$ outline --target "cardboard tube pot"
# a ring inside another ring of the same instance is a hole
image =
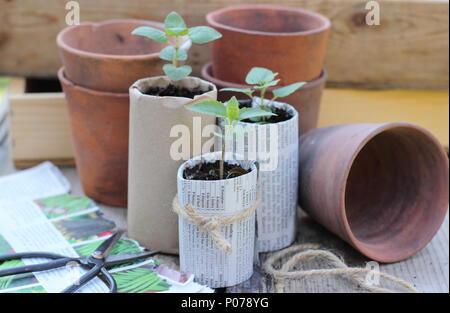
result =
[[[296,231],[296,214],[298,203],[298,157],[299,153],[298,146],[298,122],[299,114],[291,105],[280,102],[274,102],[269,106],[280,108],[289,113],[291,118],[283,122],[261,124],[255,123],[241,122],[237,125],[243,128],[241,133],[238,129],[234,138],[233,153],[240,155],[245,159],[258,161],[259,169],[259,189],[261,204],[257,211],[257,246],[259,252],[275,251],[290,246],[295,239]],[[259,104],[259,99],[254,100]]]
[[[252,67],[262,66],[279,73],[283,80],[283,84],[289,84],[300,81],[311,81],[317,79],[323,69],[331,23],[325,16],[303,9],[269,5],[244,5],[240,6],[231,6],[211,12],[206,17],[208,24],[216,29],[222,34],[222,38],[212,43],[212,66],[216,77],[221,80],[244,84],[246,75]]]
[[[316,128],[318,123],[322,93],[326,83],[327,75],[326,70],[323,70],[319,78],[309,82],[293,94],[283,99],[283,101],[290,104],[299,112],[298,124],[299,135],[303,134],[312,129]],[[238,84],[217,79],[212,72],[212,66],[210,62],[202,68],[202,77],[216,85],[218,90],[229,87],[234,88],[249,88],[249,85],[242,84]],[[218,98],[221,101],[226,101],[235,95],[238,99],[248,99],[248,97],[240,93],[225,91],[219,91]],[[271,91],[275,88],[268,88],[267,98],[273,97]]]
[[[421,250],[433,237],[443,222],[448,208],[449,168],[447,155],[436,138],[426,130],[408,123],[388,123],[384,124],[355,124],[330,127],[313,130],[300,138],[300,205],[312,218],[343,239],[364,255],[379,262],[394,262],[406,259]]]
[[[127,183],[128,149],[129,103],[128,93],[115,93],[101,92],[81,87],[72,82],[65,77],[63,67],[57,73],[66,97],[69,112],[72,140],[74,147],[76,165],[84,191],[87,195],[97,201],[108,205],[119,206],[127,206]]]
[[[159,58],[159,53],[166,45],[131,34],[134,29],[140,26],[148,26],[163,29],[163,24],[155,22],[129,19],[118,19],[99,23],[85,22],[78,25],[65,28],[57,35],[57,43],[65,69],[66,77],[77,85],[96,90],[121,93],[127,93],[130,86],[137,80],[145,77],[162,75],[162,65],[166,62]],[[185,50],[190,48],[191,42],[187,37],[181,37],[180,44]]]
[[[255,212],[248,217],[221,227],[220,231],[231,245],[231,251],[222,251],[212,239],[209,232],[201,230],[197,225],[179,216],[180,267],[182,271],[194,273],[196,281],[214,288],[232,286],[240,283],[250,278],[253,272],[253,261],[255,245]],[[178,187],[178,200],[181,205],[191,204],[194,208],[196,213],[207,216],[214,216],[221,218],[237,214],[248,208],[257,204],[257,184],[258,172],[254,161],[233,161],[238,165],[247,170],[252,170],[241,176],[229,179],[209,181],[199,180],[186,180],[183,175],[185,169],[192,167],[200,162],[210,162],[220,159],[220,152],[202,155],[202,160],[197,157],[182,164],[177,173]]]
[[[144,94],[151,87],[164,87],[170,84],[185,87],[191,90],[197,88],[206,91],[201,95],[195,97],[207,97],[215,100],[217,96],[216,87],[210,83],[194,77],[185,78],[177,82],[172,82],[165,76],[140,79],[130,87],[130,135],[128,225],[128,234],[150,249],[154,249],[169,253],[178,253],[178,233],[177,216],[172,210],[172,201],[177,192],[176,176],[179,165],[193,156],[201,154],[202,144],[209,139],[212,134],[202,137],[202,128],[208,125],[215,125],[215,118],[194,113],[186,109],[185,105],[193,99],[181,97],[161,97]]]

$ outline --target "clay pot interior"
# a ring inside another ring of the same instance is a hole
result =
[[[427,244],[438,230],[443,219],[436,216],[445,214],[440,208],[447,208],[441,195],[448,192],[448,174],[445,168],[435,166],[442,163],[442,154],[432,148],[437,145],[430,137],[424,136],[423,132],[411,127],[396,127],[382,132],[369,139],[357,155],[351,166],[345,190],[345,212],[350,229],[356,243],[369,256],[389,255],[387,262],[404,258],[406,248],[408,256],[413,254]]]
[[[76,27],[70,27],[62,32],[58,39],[67,47],[71,49],[77,50],[82,53],[85,52],[97,54],[116,56],[129,55],[139,55],[156,54],[167,45],[163,44],[147,39],[141,36],[132,35],[131,32],[137,27],[143,25],[137,21],[127,20],[113,20],[106,22],[97,24],[88,22],[82,24]]]
[[[277,35],[302,32],[319,31],[329,27],[329,20],[322,18],[318,19],[316,15],[311,12],[306,12],[300,9],[287,8],[276,6],[265,6],[236,6],[225,9],[218,14],[211,13],[208,17],[208,22],[214,25],[226,28],[236,28],[242,31],[272,33]]]

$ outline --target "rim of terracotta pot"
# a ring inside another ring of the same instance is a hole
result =
[[[111,92],[99,91],[87,88],[81,86],[76,84],[67,78],[64,71],[64,67],[61,67],[58,71],[58,77],[60,81],[61,81],[63,85],[66,85],[79,90],[85,93],[91,94],[92,95],[105,97],[105,96],[109,97],[124,98],[128,98],[130,94],[126,93],[115,93]]]
[[[151,26],[156,28],[163,29],[163,24],[161,23],[152,21],[135,19],[112,19],[107,21],[99,22],[83,22],[78,25],[70,26],[65,28],[58,33],[56,40],[58,46],[62,49],[71,53],[87,57],[101,59],[116,59],[139,60],[146,59],[154,57],[159,57],[159,51],[151,53],[145,54],[133,54],[127,55],[109,54],[90,52],[85,50],[81,50],[73,47],[69,45],[65,42],[64,37],[75,28],[87,26],[97,27],[110,24],[133,23],[138,24],[142,24],[142,26]],[[192,43],[188,36],[184,36],[179,38],[182,40],[181,47],[186,50],[190,49]]]
[[[201,72],[201,76],[206,80],[212,83],[217,86],[224,86],[232,88],[248,88],[250,85],[234,83],[221,80],[213,76],[212,62],[210,62],[205,64],[202,68]],[[308,82],[299,90],[312,88],[325,82],[328,77],[328,73],[326,69],[322,69],[321,75],[316,79]],[[273,91],[271,90],[281,87],[280,86],[276,87],[269,87],[267,91]],[[217,91],[220,92],[220,90]]]
[[[206,20],[212,27],[237,32],[254,35],[275,36],[281,36],[285,37],[290,36],[299,36],[303,35],[305,36],[321,32],[331,27],[331,23],[329,19],[323,15],[305,9],[285,6],[267,5],[260,4],[262,5],[239,5],[226,7],[209,13],[206,16]],[[314,18],[321,22],[321,26],[316,28],[302,31],[286,32],[270,32],[251,30],[232,26],[224,24],[218,21],[219,16],[235,11],[241,11],[243,10],[263,10],[288,11],[297,13],[300,16],[306,16]]]
[[[421,243],[407,253],[400,256],[402,257],[382,256],[382,257],[368,247],[367,249],[368,244],[357,238],[352,229],[347,215],[346,196],[347,184],[350,173],[357,157],[367,144],[383,132],[399,128],[404,128],[414,130],[426,136],[429,141],[433,142],[436,147],[439,151],[441,157],[447,160],[447,155],[443,147],[431,132],[419,126],[405,122],[391,122],[382,124],[371,132],[357,147],[347,163],[345,171],[345,175],[342,175],[342,180],[339,185],[342,186],[340,192],[340,208],[343,218],[345,230],[352,244],[362,253],[373,260],[385,263],[397,262],[409,258],[425,247],[438,231],[439,231],[441,224],[427,233],[425,239]],[[442,208],[436,208],[437,212],[442,219],[444,218],[448,208],[443,206]],[[448,161],[446,163],[446,169],[441,169],[448,171],[449,167]]]

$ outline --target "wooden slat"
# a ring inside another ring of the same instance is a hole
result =
[[[444,89],[448,88],[448,58],[449,38],[448,0],[377,0],[380,5],[381,26],[369,26],[364,23],[366,12],[366,0],[247,0],[246,3],[268,3],[306,8],[326,15],[332,20],[333,26],[326,65],[330,74],[329,85],[380,88],[410,88],[423,89],[431,88]],[[60,64],[54,37],[65,25],[65,1],[51,0],[0,1],[0,72],[18,74],[24,76],[54,76]],[[97,21],[114,18],[136,18],[162,21],[165,15],[173,9],[182,14],[190,25],[204,24],[204,14],[227,5],[242,4],[242,0],[182,0],[174,1],[152,0],[130,0],[126,1],[114,0],[79,0],[82,21]],[[197,75],[201,66],[210,58],[207,46],[195,46],[192,50],[190,61]]]
[[[449,144],[449,94],[445,91],[429,91],[395,90],[375,91],[343,89],[331,89],[329,88],[324,91],[321,107],[319,121],[319,127],[355,123],[376,123],[402,121],[417,124],[427,129],[437,136],[441,143],[448,148]]]
[[[21,93],[11,94],[9,98],[10,108],[10,124],[12,143],[12,155],[15,165],[20,168],[32,166],[44,160],[50,160],[59,165],[73,165],[73,151],[71,143],[68,114],[65,103],[65,98],[63,93],[33,93],[29,94]],[[20,81],[15,84],[20,85]]]

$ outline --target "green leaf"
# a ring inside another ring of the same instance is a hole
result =
[[[276,86],[280,80],[281,79],[276,79],[278,80],[275,80],[268,82],[263,85],[256,86],[253,88],[260,89],[267,88],[272,86]]]
[[[257,108],[243,108],[240,110],[239,119],[240,120],[241,120],[259,117],[263,117],[274,116],[275,114],[271,112]]]
[[[226,104],[226,114],[227,118],[231,121],[235,121],[238,120],[239,114],[240,112],[239,107],[239,103],[235,96],[233,96]]]
[[[240,88],[223,88],[218,91],[225,91],[236,92],[243,93],[252,98],[253,92],[253,90],[249,88],[242,89]]]
[[[170,29],[166,29],[166,31],[167,35],[172,36],[183,36],[188,34],[188,29],[186,28],[172,28]]]
[[[188,65],[184,65],[179,67],[175,67],[174,65],[170,64],[164,64],[163,69],[164,73],[173,81],[177,81],[182,79],[186,77],[192,72],[192,68]]]
[[[212,28],[207,26],[196,26],[198,27],[193,27],[189,29],[189,35],[192,42],[199,44],[204,44],[220,38],[223,36],[219,33],[219,32]]]
[[[142,26],[133,30],[132,33],[133,35],[137,35],[145,37],[160,43],[167,43],[168,39],[165,33],[162,31],[155,28],[150,27],[146,26]]]
[[[260,67],[253,67],[249,72],[246,77],[246,83],[252,85],[263,85],[274,80],[278,73],[274,73],[268,69]]]
[[[212,116],[225,118],[226,116],[226,109],[225,105],[221,102],[214,100],[207,100],[189,105],[187,108],[189,110],[200,113]]]
[[[167,34],[173,36],[180,36],[188,34],[188,30],[186,25],[183,19],[179,14],[175,12],[170,12],[165,19],[164,23],[165,29]]]
[[[175,47],[171,46],[167,46],[162,50],[161,51],[159,55],[161,59],[169,61],[173,61],[175,59],[176,51]],[[183,49],[179,48],[181,49],[178,49],[178,54],[176,59],[182,61],[187,60],[187,52]]]
[[[279,88],[273,90],[273,93],[276,98],[279,98],[288,96],[306,84],[306,82],[298,82],[290,85]]]

